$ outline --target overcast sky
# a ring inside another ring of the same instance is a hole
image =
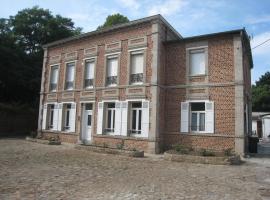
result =
[[[14,0],[0,0],[1,4],[0,9],[0,18],[7,18],[11,15],[15,15],[20,10],[38,5],[39,7],[49,9],[54,14],[59,14],[66,17],[72,18],[76,26],[82,27],[84,32],[95,30],[97,26],[103,23],[107,15],[115,13],[120,13],[132,20],[156,14],[160,14],[164,16],[181,35],[185,37],[242,28],[245,27],[251,37],[252,35],[251,45],[254,47],[259,44],[270,38],[270,0],[143,0],[139,1],[133,0],[113,0],[109,1],[101,0]],[[253,50],[254,67],[252,71],[252,82],[256,81],[261,75],[270,70],[270,41]]]

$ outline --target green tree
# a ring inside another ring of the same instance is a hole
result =
[[[101,30],[99,29],[110,27],[114,25],[125,23],[129,22],[129,19],[125,16],[122,15],[118,13],[116,14],[115,14],[107,16],[106,20],[103,25],[99,26],[98,26],[97,30]]]
[[[15,102],[17,103],[26,104],[37,107],[39,98],[40,85],[43,57],[43,52],[42,45],[50,42],[72,36],[80,33],[81,29],[75,27],[71,19],[62,17],[58,15],[52,15],[50,11],[37,7],[21,10],[14,16],[12,16],[8,19],[0,19],[0,72],[0,102],[9,103]]]
[[[270,110],[270,72],[266,72],[264,75],[263,74],[257,82],[256,80],[256,85],[253,85],[252,88],[252,105],[253,111],[269,112]]]

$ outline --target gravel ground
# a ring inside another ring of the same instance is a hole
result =
[[[86,151],[75,150],[72,145],[51,146],[29,142],[21,139],[0,139],[0,199],[45,199],[74,199],[78,200],[83,199],[137,199],[141,200],[146,199],[205,199],[209,200],[224,199],[232,200],[237,199],[270,199],[270,159],[265,159],[262,165],[259,160],[254,160],[250,159],[246,164],[239,166],[206,165],[182,163],[178,163],[165,161],[159,156],[151,156],[147,158],[128,158],[123,156],[99,154]]]

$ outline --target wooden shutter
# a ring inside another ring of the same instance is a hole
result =
[[[99,102],[98,105],[98,112],[97,127],[97,133],[95,134],[102,134],[103,132],[103,110],[104,104],[103,102]]]
[[[189,103],[187,102],[181,102],[181,118],[180,129],[182,130],[179,130],[183,133],[188,133],[189,131]]]
[[[54,105],[53,120],[53,128],[51,129],[55,130],[58,130],[58,105],[56,102]]]
[[[63,105],[64,104],[60,103],[58,105],[58,124],[57,129],[58,131],[62,131],[62,116],[63,110],[62,109]]]
[[[127,136],[127,132],[128,132],[127,128],[128,112],[128,102],[122,102],[121,105],[122,103],[121,108],[122,106],[121,112],[122,110],[122,115],[121,122],[122,120],[121,127],[121,135],[126,136]]]
[[[142,128],[141,126],[142,130],[141,136],[144,137],[148,137],[149,131],[149,101],[142,101]]]
[[[47,104],[45,104],[43,105],[43,109],[42,124],[42,128],[44,131],[47,127],[46,128],[47,120]]]
[[[116,102],[115,105],[115,127],[114,134],[117,135],[121,135],[121,102]]]
[[[205,105],[206,114],[205,121],[205,131],[208,133],[214,133],[214,102],[210,101],[211,102],[206,102]]]
[[[70,132],[75,132],[76,122],[76,103],[71,103],[70,116]]]

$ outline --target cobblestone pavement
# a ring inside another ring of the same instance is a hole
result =
[[[0,139],[0,199],[47,199],[74,199],[78,200],[83,199],[137,199],[141,200],[146,199],[209,199],[207,200],[226,199],[230,200],[239,199],[270,199],[270,166],[265,162],[262,166],[256,162],[249,162],[240,166],[203,165],[171,162],[162,160],[160,157],[136,158],[128,158],[123,156],[99,154],[85,151],[75,150],[72,145],[51,146],[42,144],[33,143],[18,139]]]

